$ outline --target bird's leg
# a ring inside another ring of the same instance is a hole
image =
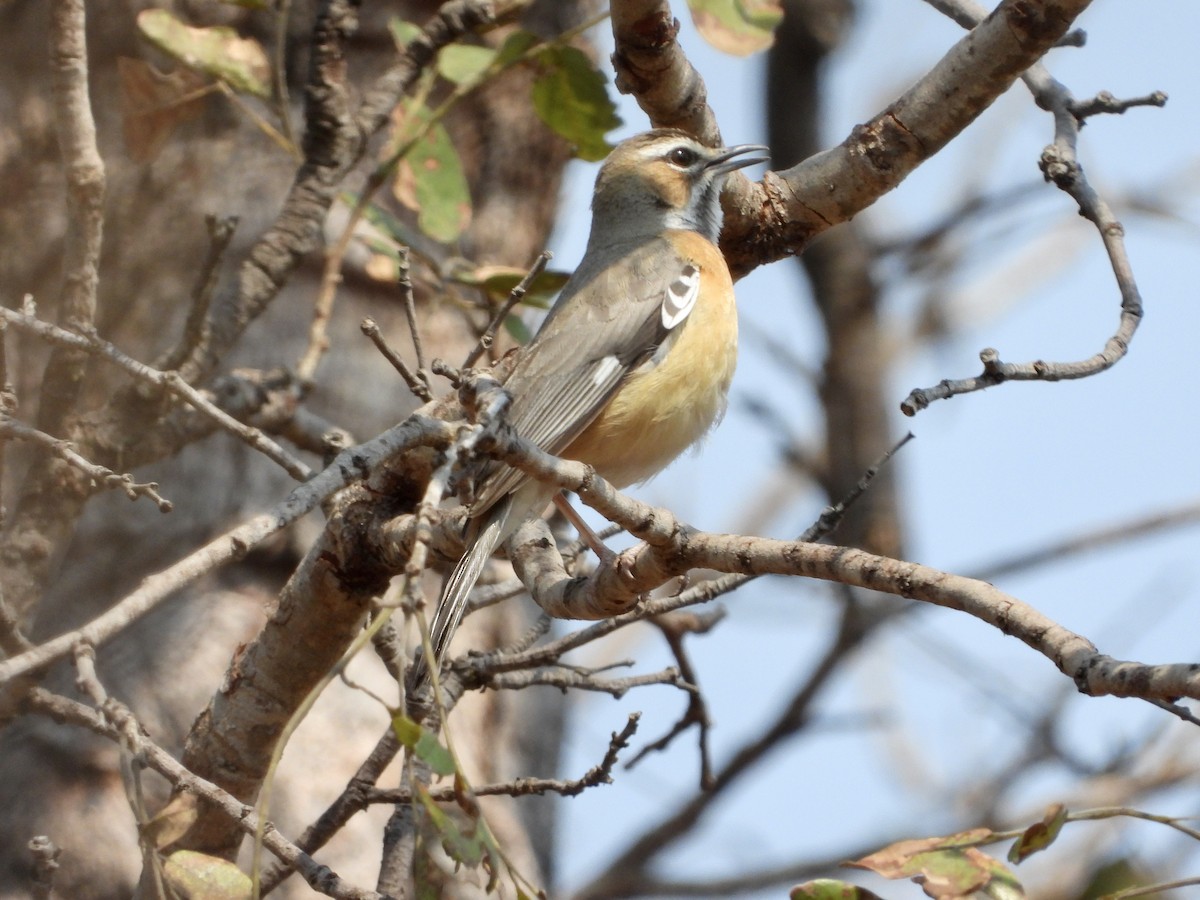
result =
[[[633,560],[631,554],[632,548],[619,554],[608,548],[603,541],[587,524],[571,505],[564,492],[560,491],[555,494],[553,501],[555,506],[576,529],[584,541],[597,555],[602,565],[616,565],[619,575],[628,580],[633,579],[632,570]]]
[[[554,495],[553,502],[559,511],[577,531],[583,540],[597,555],[603,561],[609,559],[614,555],[612,551],[608,549],[601,539],[575,510],[564,493],[560,491]]]

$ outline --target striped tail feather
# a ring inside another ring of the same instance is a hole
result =
[[[429,626],[434,663],[440,669],[452,638],[463,618],[471,592],[496,548],[509,534],[508,524],[514,497],[510,494],[499,501],[486,513],[478,527],[472,526],[475,536],[468,539],[468,547],[443,585],[442,591]],[[409,682],[410,691],[421,688],[428,680],[424,653],[418,655],[411,672]]]

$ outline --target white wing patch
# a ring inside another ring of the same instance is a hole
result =
[[[683,266],[678,277],[668,285],[661,308],[662,323],[665,328],[672,329],[682,322],[690,313],[694,307],[699,295],[700,281],[700,270],[695,264],[688,263]]]
[[[592,375],[593,383],[597,385],[601,385],[607,381],[616,369],[620,367],[620,361],[617,357],[609,355],[604,357],[599,361],[595,370]]]

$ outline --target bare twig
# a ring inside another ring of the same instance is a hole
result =
[[[495,675],[487,679],[488,686],[495,689],[518,690],[533,686],[552,686],[564,691],[571,689],[606,693],[618,699],[634,688],[651,685],[665,685],[680,688],[691,693],[691,685],[682,678],[678,669],[671,667],[658,672],[648,673],[617,679],[603,679],[562,668],[509,672]]]
[[[259,827],[259,821],[252,806],[242,803],[214,784],[191,773],[167,752],[150,740],[131,717],[134,727],[130,728],[136,754],[151,768],[167,779],[177,790],[200,797],[220,810],[246,834],[253,834]],[[323,894],[343,900],[388,900],[380,894],[349,885],[327,866],[318,863],[282,836],[271,823],[267,823],[263,829],[264,847],[297,870],[314,889]],[[31,711],[47,716],[58,722],[84,728],[111,740],[120,740],[120,732],[99,713],[82,704],[38,687],[30,694],[29,703]]]
[[[34,900],[51,900],[53,893],[53,881],[59,865],[58,860],[62,852],[61,848],[57,847],[48,836],[36,836],[29,841],[28,848],[33,858],[33,882],[31,888],[31,894]]]
[[[934,401],[992,387],[1007,381],[1055,381],[1085,378],[1109,369],[1125,356],[1143,314],[1142,300],[1125,247],[1123,226],[1117,221],[1108,205],[1089,184],[1077,157],[1077,142],[1083,116],[1107,111],[1120,112],[1134,105],[1162,105],[1167,98],[1161,92],[1123,104],[1109,97],[1079,104],[1065,86],[1053,78],[1039,61],[1021,76],[1039,106],[1054,115],[1055,134],[1053,143],[1044,149],[1039,164],[1045,178],[1070,195],[1078,206],[1080,214],[1095,225],[1111,264],[1121,298],[1119,324],[1101,351],[1082,361],[1060,362],[1005,363],[994,348],[981,350],[982,374],[964,379],[947,379],[930,388],[914,389],[900,405],[905,414],[911,417]],[[958,6],[983,22],[986,11],[972,0],[959,0]]]
[[[253,518],[215,539],[170,567],[143,580],[139,588],[83,627],[48,641],[21,655],[0,662],[0,685],[20,675],[41,669],[66,655],[76,642],[83,641],[97,646],[110,639],[184,586],[227,562],[244,557],[249,550],[315,508],[327,497],[359,478],[382,460],[412,447],[427,444],[449,444],[452,429],[443,423],[418,417],[411,417],[373,440],[340,453],[333,464],[304,484],[298,486],[271,511]]]
[[[461,367],[470,369],[485,352],[491,348],[497,332],[514,307],[523,300],[533,282],[540,276],[553,256],[552,252],[544,251],[538,257],[517,286],[513,288],[505,302],[497,311],[481,336],[477,344],[464,361]]]
[[[1070,106],[1071,112],[1081,121],[1091,116],[1101,114],[1122,114],[1129,109],[1142,106],[1164,107],[1168,98],[1164,91],[1155,91],[1146,96],[1120,100],[1107,91],[1101,91],[1093,98],[1083,101],[1071,101]]]
[[[130,474],[119,475],[108,468],[94,464],[84,458],[73,449],[69,442],[55,438],[16,420],[0,414],[0,440],[14,439],[36,444],[85,474],[97,485],[109,489],[120,489],[132,500],[136,501],[139,497],[144,496],[152,500],[162,513],[172,511],[172,504],[158,493],[158,483],[137,483]]]
[[[130,357],[114,346],[91,333],[74,333],[42,321],[27,313],[0,307],[0,316],[19,329],[36,335],[56,345],[80,350],[114,364],[139,380],[168,391],[214,421],[223,429],[233,434],[280,466],[298,481],[308,480],[313,474],[311,469],[258,429],[239,422],[219,408],[199,391],[186,382],[178,372],[157,370]]]
[[[375,345],[378,350],[401,376],[412,393],[425,402],[429,402],[433,397],[427,380],[422,374],[414,373],[397,353],[390,347],[374,319],[366,317],[361,324],[361,330]]]
[[[296,845],[301,851],[311,854],[319,850],[357,813],[366,808],[368,792],[402,747],[393,728],[389,726],[341,793],[312,826],[308,827]],[[263,896],[268,894],[292,873],[293,869],[281,860],[262,873],[260,880],[260,889]]]
[[[563,796],[576,796],[591,787],[611,783],[611,774],[621,751],[626,748],[637,729],[641,714],[636,712],[631,714],[621,732],[613,732],[603,760],[578,779],[569,780],[536,778],[519,778],[511,781],[472,788],[474,796],[524,796],[554,793]],[[364,799],[367,804],[387,803],[402,804],[412,802],[412,793],[408,788],[392,789],[371,788],[366,791]],[[459,790],[454,786],[429,789],[430,797],[439,802],[455,802],[459,800]]]
[[[402,298],[411,339],[413,343],[418,375],[424,383],[428,386],[429,380],[423,349],[419,325],[416,314],[415,299],[412,283],[408,254],[403,252],[400,263],[398,278],[398,285]]]
[[[626,763],[626,768],[632,768],[644,757],[651,753],[664,751],[678,735],[695,725],[698,732],[698,746],[700,758],[700,788],[705,791],[714,783],[708,742],[711,722],[703,695],[699,688],[699,680],[682,641],[687,633],[704,634],[726,615],[724,609],[717,608],[705,614],[671,614],[657,617],[651,620],[661,631],[677,661],[681,677],[687,683],[695,687],[689,694],[688,705],[684,713],[667,734],[645,746]]]
[[[188,316],[179,343],[154,363],[154,368],[161,370],[172,370],[178,368],[191,353],[207,341],[208,315],[213,296],[219,283],[221,266],[235,233],[239,220],[236,216],[219,217],[209,214],[205,219],[209,237],[209,248],[198,274],[196,283],[193,289]]]

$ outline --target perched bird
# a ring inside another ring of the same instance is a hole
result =
[[[719,194],[728,173],[766,160],[748,153],[767,149],[753,144],[713,150],[679,130],[659,129],[635,136],[617,145],[599,170],[592,202],[593,220],[585,255],[533,341],[524,350],[504,385],[512,398],[506,419],[518,435],[553,454],[589,464],[618,489],[650,478],[702,437],[722,415],[736,362],[737,320],[731,276],[717,244],[722,222]],[[485,471],[470,511],[465,552],[445,584],[431,624],[432,645],[438,666],[465,610],[468,595],[496,547],[530,517],[540,516],[558,489],[497,463]],[[414,672],[419,680],[424,667],[419,659]]]

